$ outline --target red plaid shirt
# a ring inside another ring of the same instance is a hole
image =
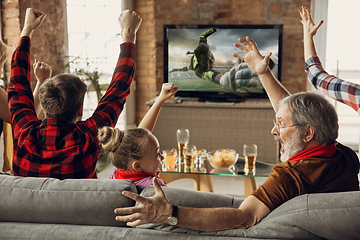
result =
[[[9,106],[14,139],[14,154],[13,169],[14,175],[37,177],[52,177],[60,179],[73,178],[96,178],[96,163],[101,151],[101,147],[97,139],[97,129],[103,126],[110,126],[114,127],[123,108],[126,98],[129,94],[135,68],[134,53],[135,45],[131,43],[124,43],[120,45],[120,55],[110,84],[108,89],[91,117],[85,121],[80,121],[75,124],[70,122],[55,118],[46,118],[42,121],[38,120],[35,112],[33,96],[30,86],[30,38],[26,37],[22,37],[12,57],[10,85],[7,90],[8,94]]]

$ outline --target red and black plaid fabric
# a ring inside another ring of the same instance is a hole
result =
[[[74,123],[55,118],[46,118],[42,121],[38,120],[35,112],[33,96],[30,86],[30,38],[26,37],[22,37],[12,57],[10,85],[7,90],[14,138],[14,154],[13,169],[14,175],[37,177],[52,177],[60,179],[73,178],[96,178],[96,163],[101,151],[101,147],[97,139],[97,129],[104,126],[110,126],[114,127],[123,108],[126,98],[130,92],[130,86],[132,82],[135,69],[134,53],[135,45],[131,43],[124,43],[120,45],[120,55],[111,82],[107,91],[99,103],[95,111],[91,117],[85,121]]]

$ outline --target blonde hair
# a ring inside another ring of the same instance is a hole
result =
[[[2,39],[0,39],[0,63],[3,64],[4,64],[7,58],[8,54],[8,48],[4,42],[3,43]],[[1,65],[0,67],[2,67]]]
[[[112,164],[119,169],[128,170],[129,163],[134,160],[140,160],[144,157],[146,150],[147,142],[147,138],[150,134],[150,130],[140,128],[136,128],[128,129],[123,131],[117,128],[109,127],[106,126],[98,130],[98,140],[105,150],[110,152],[109,157]]]

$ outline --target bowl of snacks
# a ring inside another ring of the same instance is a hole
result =
[[[233,169],[234,166],[238,159],[239,155],[235,150],[231,149],[219,149],[219,150],[208,152],[206,155],[209,162],[214,169]]]

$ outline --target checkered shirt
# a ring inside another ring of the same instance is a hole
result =
[[[307,73],[309,81],[314,85],[314,87],[324,93],[330,97],[351,107],[360,114],[360,87],[358,84],[343,80],[336,77],[337,76],[330,75],[324,70],[321,64],[320,60],[318,56],[311,56],[306,60],[305,65],[305,69]]]
[[[71,122],[55,118],[46,118],[42,121],[38,120],[35,112],[33,96],[30,86],[30,38],[22,37],[12,57],[10,85],[7,89],[14,140],[14,154],[13,169],[14,175],[34,177],[52,177],[60,179],[73,178],[96,178],[96,163],[101,151],[101,147],[97,139],[97,129],[103,126],[114,126],[116,123],[125,103],[126,97],[129,95],[135,69],[134,53],[135,45],[131,43],[124,43],[120,45],[120,55],[110,84],[108,89],[91,117],[84,121],[80,121],[75,124]]]

